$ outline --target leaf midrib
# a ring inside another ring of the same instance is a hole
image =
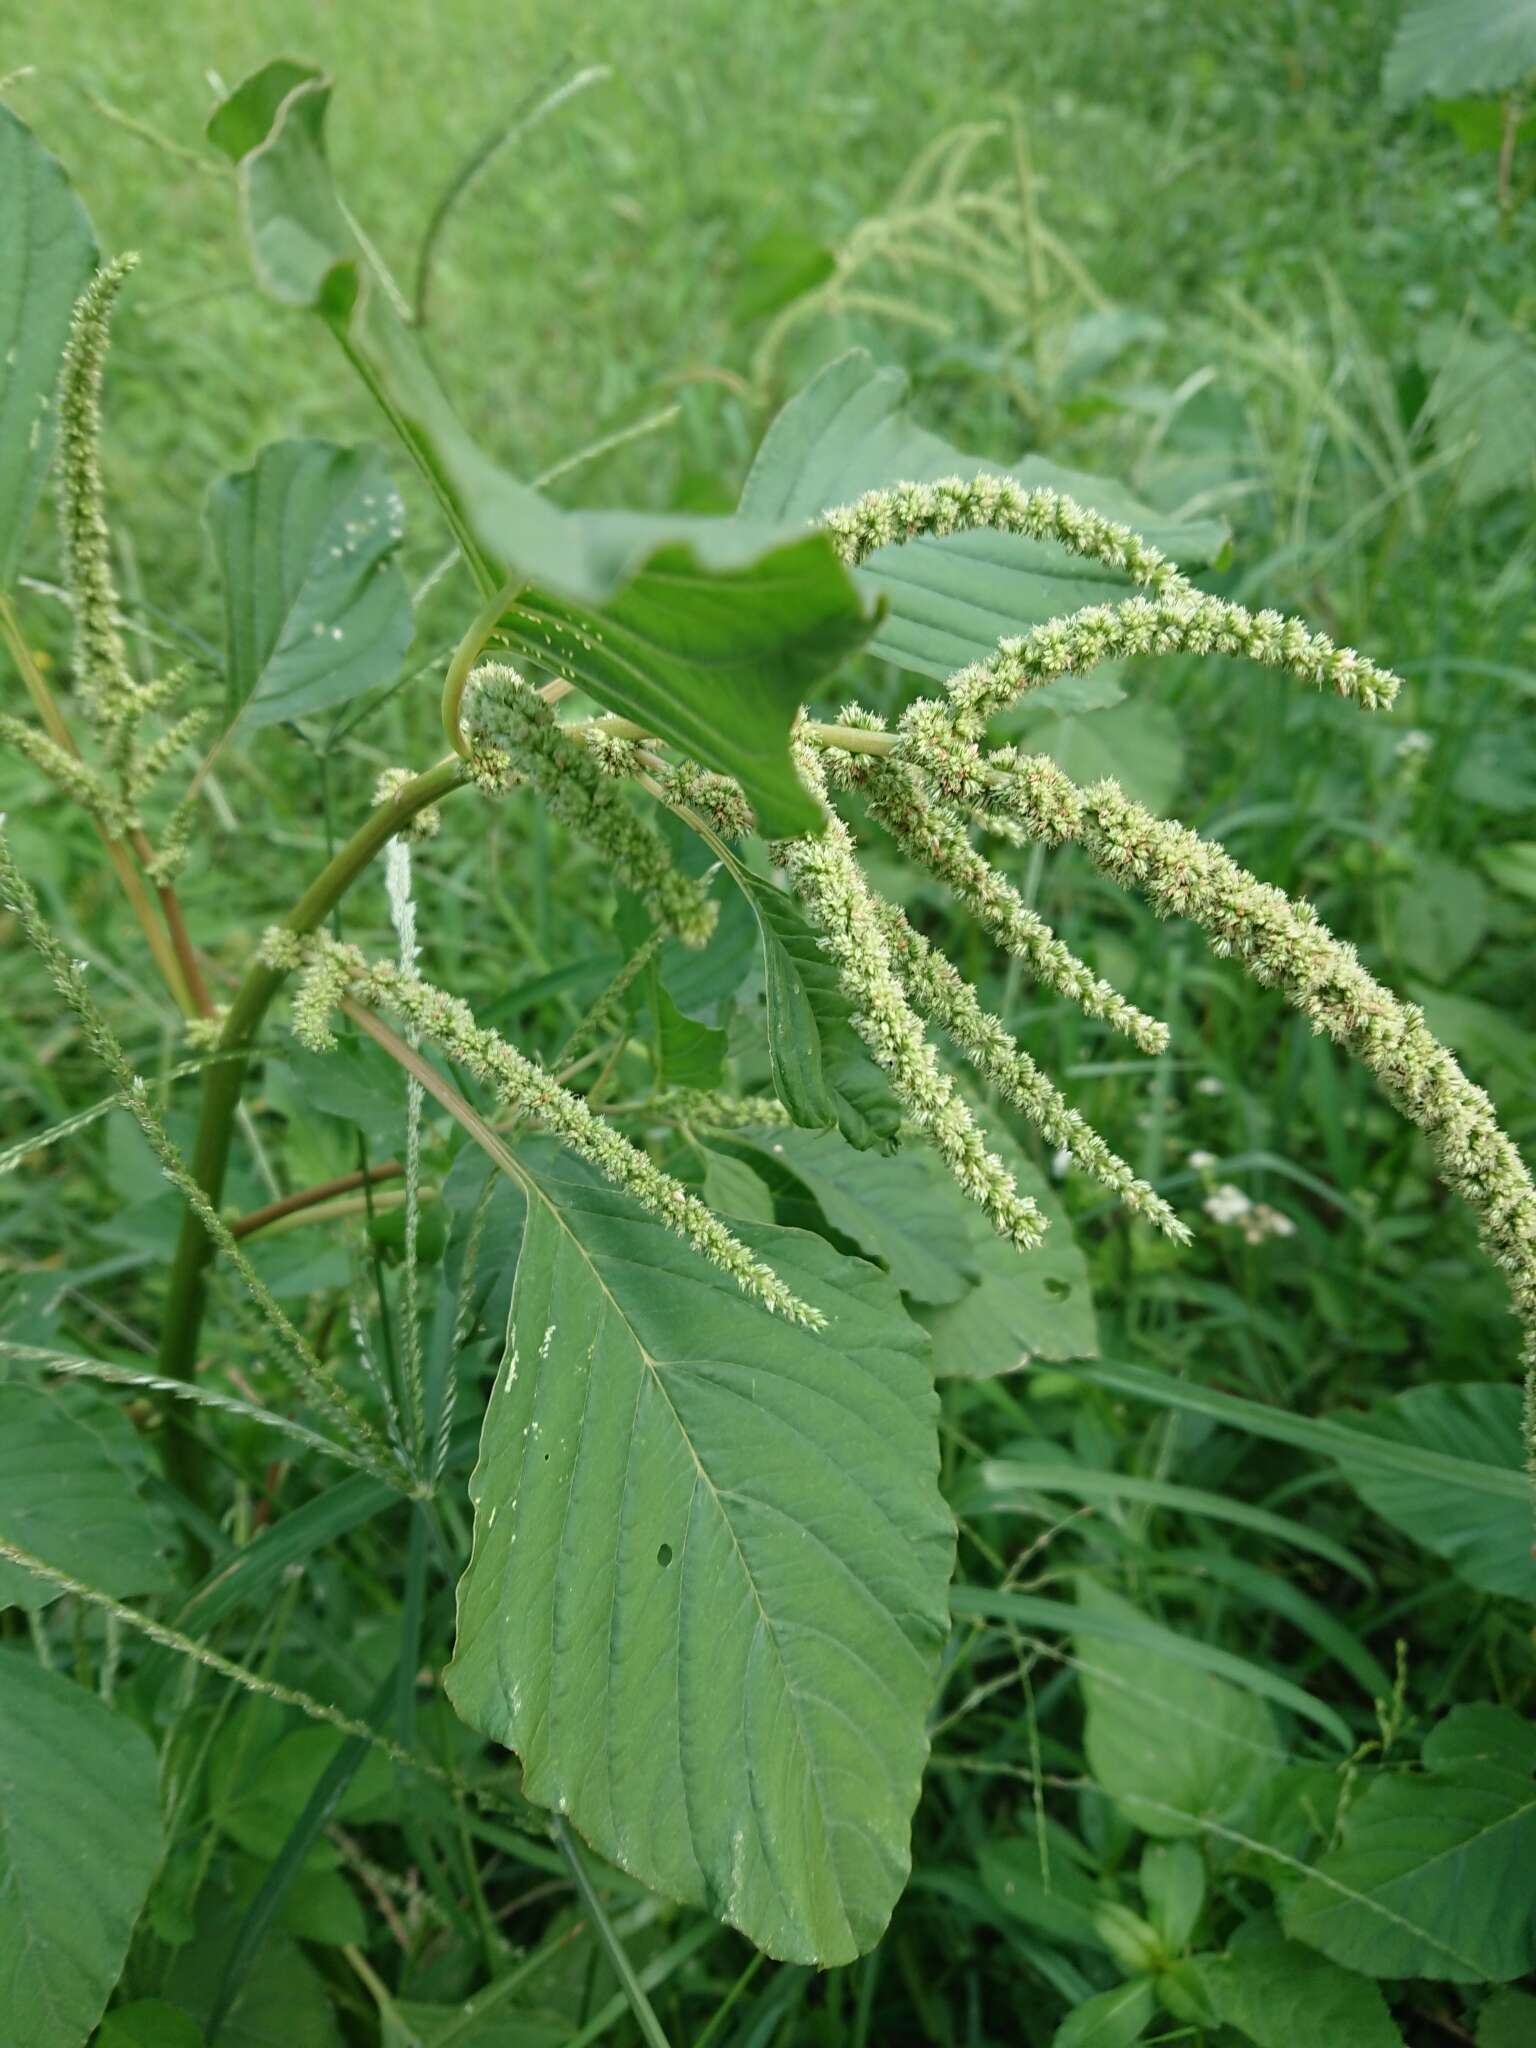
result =
[[[759,1622],[770,1642],[791,1707],[797,1741],[805,1757],[816,1793],[818,1819],[829,1846],[834,1831],[815,1753],[807,1739],[800,1711],[800,1696],[789,1671],[779,1639],[735,1527],[664,1382],[660,1364],[650,1352],[589,1251],[560,1208],[526,1168],[519,1171],[526,1195],[536,1196],[576,1253],[637,1351],[667,1409],[730,1538],[758,1614]],[[770,1874],[792,1923],[805,1917],[791,1909],[760,1821],[764,1867]],[[835,1857],[828,1856],[847,1937],[855,1939],[841,1876]],[[631,1453],[626,1450],[626,1473]]]

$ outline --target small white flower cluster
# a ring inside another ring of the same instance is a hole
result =
[[[1265,1203],[1256,1203],[1242,1190],[1233,1184],[1225,1183],[1216,1187],[1203,1203],[1204,1210],[1218,1225],[1226,1227],[1236,1226],[1247,1243],[1255,1247],[1272,1237],[1284,1238],[1294,1235],[1296,1227],[1292,1219]]]

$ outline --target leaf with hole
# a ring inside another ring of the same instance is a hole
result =
[[[55,397],[74,305],[95,270],[97,251],[91,225],[60,164],[9,110],[0,105],[0,594],[9,589],[52,455],[56,426]]]
[[[988,1138],[1026,1193],[1039,1204],[1050,1224],[1042,1245],[1024,1255],[998,1235],[983,1212],[972,1203],[963,1203],[975,1284],[949,1306],[919,1305],[914,1312],[933,1338],[935,1372],[940,1376],[981,1379],[1021,1370],[1035,1360],[1055,1362],[1097,1356],[1098,1340],[1088,1262],[1069,1219],[1039,1171],[1002,1129],[993,1129]]]
[[[908,1874],[910,1822],[927,1748],[926,1718],[946,1625],[953,1528],[937,1489],[936,1404],[922,1339],[885,1276],[796,1231],[738,1224],[740,1236],[829,1321],[819,1334],[771,1318],[670,1230],[542,1144],[518,1153],[530,1203],[503,1366],[490,1401],[474,1480],[475,1548],[459,1590],[457,1643],[445,1688],[469,1725],[519,1752],[528,1797],[567,1815],[595,1849],[658,1891],[717,1913],[778,1958],[825,1965],[850,1960],[877,1941]]]
[[[310,439],[275,442],[261,451],[251,469],[222,479],[211,492],[206,516],[224,583],[228,705],[255,726],[296,718],[340,705],[396,677],[415,630],[409,593],[395,559],[403,531],[403,503],[377,451]]]
[[[14,2048],[83,2048],[120,1973],[133,1928],[159,1861],[161,1832],[157,1758],[152,1744],[137,1726],[86,1690],[12,1649],[0,1649],[0,2012]]]

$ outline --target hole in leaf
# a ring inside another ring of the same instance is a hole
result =
[[[671,1546],[664,1541],[659,1547],[657,1553],[657,1560],[658,1566],[665,1568],[669,1566],[672,1560],[673,1554]]]
[[[1044,1286],[1046,1293],[1056,1300],[1064,1300],[1070,1296],[1071,1290],[1070,1284],[1058,1278],[1048,1276],[1044,1281]]]

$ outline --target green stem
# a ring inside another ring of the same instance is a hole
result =
[[[235,1120],[255,1034],[285,976],[259,959],[250,966],[231,1004],[219,1043],[220,1052],[242,1056],[221,1059],[207,1068],[191,1165],[194,1178],[215,1207],[221,1202]],[[465,784],[468,773],[455,755],[405,784],[393,799],[376,809],[315,879],[283,921],[287,929],[303,936],[315,931],[385,845],[415,814]],[[164,1377],[190,1380],[194,1374],[213,1245],[200,1219],[190,1208],[184,1213],[162,1318],[159,1366]],[[168,1476],[196,1501],[203,1497],[202,1466],[196,1438],[183,1422],[168,1422],[165,1449]]]
[[[471,672],[503,615],[515,600],[521,585],[510,581],[492,594],[465,632],[452,658],[445,679],[442,701],[442,719],[445,736],[455,755],[463,756],[468,751],[460,720],[463,697]]]
[[[550,1830],[572,1873],[580,1897],[614,1969],[645,2041],[653,2048],[671,2048],[666,2034],[661,2026],[624,1947],[607,1914],[572,1833],[562,1817],[553,1817]]]
[[[174,1002],[186,1018],[204,1013],[186,977],[177,946],[156,915],[146,885],[128,847],[110,833],[102,819],[92,811],[91,817],[111,864]],[[78,758],[80,751],[40,672],[7,598],[0,592],[0,636],[11,655],[45,730],[58,746]]]

